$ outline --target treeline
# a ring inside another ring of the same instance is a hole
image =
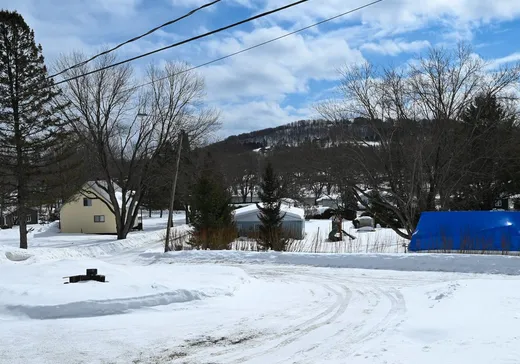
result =
[[[335,120],[318,119],[314,120],[303,120],[273,128],[269,128],[233,136],[229,137],[222,141],[215,143],[214,148],[221,150],[228,150],[233,148],[247,150],[267,149],[281,147],[296,147],[311,143],[324,147],[338,146],[347,142],[353,137],[363,140],[372,141],[377,141],[378,135],[368,127],[370,121],[361,117],[357,117],[359,118]]]
[[[228,184],[232,190],[246,200],[257,184],[258,173],[266,159],[271,160],[275,169],[283,176],[287,197],[300,199],[310,190],[316,199],[325,194],[338,194],[346,208],[360,203],[404,238],[411,238],[421,212],[439,210],[492,210],[498,199],[520,193],[520,128],[518,122],[518,100],[520,69],[518,65],[492,69],[464,44],[455,49],[431,49],[427,54],[411,61],[407,67],[398,69],[378,69],[370,64],[346,67],[342,70],[340,88],[344,97],[342,101],[323,102],[315,108],[331,123],[350,119],[363,120],[364,128],[374,134],[374,142],[353,133],[346,133],[347,142],[325,148],[317,142],[308,142],[295,147],[279,147],[271,149],[266,155],[244,151],[232,154],[222,151],[220,157],[225,165]]]

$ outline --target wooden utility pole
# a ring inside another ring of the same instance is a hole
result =
[[[171,251],[170,242],[170,231],[173,224],[173,212],[175,196],[177,182],[180,163],[180,159],[183,139],[184,132],[185,131],[181,130],[179,138],[178,146],[178,150],[175,170],[172,183],[171,189],[170,204],[169,208],[167,228],[166,232],[165,245],[164,251],[167,252]]]

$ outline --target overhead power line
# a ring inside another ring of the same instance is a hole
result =
[[[122,47],[127,44],[134,42],[151,34],[162,28],[175,23],[190,16],[203,9],[211,6],[221,1],[222,0],[214,0],[199,7],[194,9],[182,16],[167,22],[150,30],[143,34],[130,39],[112,48],[95,55],[88,59],[72,66],[52,75],[48,76],[48,78],[53,78],[75,68],[80,67],[88,63],[101,56],[112,52]]]
[[[300,0],[284,6],[268,11],[259,14],[243,20],[196,36],[170,45],[158,49],[118,62],[111,64],[107,66],[84,73],[55,83],[57,85],[68,82],[105,70],[149,56],[153,54],[185,44],[232,28],[252,21],[287,9],[309,1],[311,0]]]
[[[283,35],[257,44],[229,54],[181,71],[174,74],[159,78],[152,81],[137,85],[127,89],[124,91],[130,91],[153,84],[162,80],[168,79],[170,77],[185,73],[232,57],[251,50],[274,42],[309,29],[334,20],[369,7],[384,1],[385,0],[377,0],[342,13],[296,30]]]

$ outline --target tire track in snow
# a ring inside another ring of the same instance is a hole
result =
[[[288,282],[307,282],[319,285],[336,296],[336,301],[326,309],[299,324],[287,327],[280,333],[254,338],[221,350],[206,350],[192,353],[176,362],[189,363],[208,363],[209,357],[212,364],[223,363],[289,363],[312,364],[334,359],[341,360],[355,355],[374,339],[395,328],[393,324],[406,310],[403,295],[396,289],[379,288],[379,281],[373,282],[369,279],[365,280],[361,277],[355,277],[351,280],[346,276],[340,276],[314,271],[271,268],[271,271],[261,272],[255,270],[251,273],[259,277],[275,277],[276,280]],[[382,301],[390,303],[390,307],[373,323],[374,313],[364,313],[367,304],[371,304],[371,310],[381,309]],[[307,334],[320,337],[316,344],[308,347],[312,337]],[[351,307],[354,300],[360,301],[356,307]],[[303,345],[290,345],[301,340]],[[340,349],[337,354],[331,355],[330,352],[336,352]],[[365,314],[365,319],[359,320]],[[307,347],[303,351],[300,347]],[[353,287],[347,287],[350,283]]]
[[[327,315],[319,315],[319,317],[315,317],[298,326],[288,328],[280,335],[276,335],[272,337],[261,339],[269,341],[282,339],[284,340],[273,345],[265,346],[261,347],[261,351],[234,359],[230,358],[225,361],[227,363],[243,363],[253,359],[259,358],[267,354],[270,354],[283,348],[300,339],[313,331],[330,324],[335,321],[344,314],[348,307],[353,293],[345,285],[340,285],[342,291],[337,291],[328,286],[327,287],[335,293],[339,299],[336,304],[329,309]],[[331,313],[333,315],[326,316]]]
[[[343,284],[338,285],[350,293],[348,300],[342,309],[337,310],[334,315],[324,322],[313,324],[301,332],[295,333],[276,345],[263,346],[260,352],[250,355],[245,355],[235,359],[226,357],[225,363],[242,363],[261,358],[265,355],[272,355],[308,334],[324,326],[335,322],[345,314],[353,295],[359,295],[363,300],[367,301],[367,295],[371,295],[375,300],[373,308],[378,307],[383,299],[390,302],[390,308],[380,321],[372,325],[367,326],[367,321],[355,322],[348,322],[349,317],[341,329],[334,331],[327,335],[327,339],[321,341],[306,350],[299,350],[289,357],[280,358],[276,363],[305,363],[312,364],[330,357],[329,353],[340,347],[346,346],[347,351],[341,350],[341,359],[354,355],[369,341],[385,333],[386,330],[394,328],[391,323],[405,312],[404,298],[398,290],[388,291],[373,285],[368,285],[364,282],[350,282],[357,286],[362,285],[361,289],[357,289],[353,292]],[[338,277],[326,274],[313,273],[292,273],[290,278],[299,277],[298,280],[316,283],[324,280],[330,282],[338,279]],[[264,337],[262,341],[278,340],[282,337]],[[306,356],[302,361],[301,355]],[[310,356],[304,354],[309,352]]]
[[[360,291],[361,295],[365,297],[369,294],[376,298],[376,302],[374,308],[380,305],[382,299],[389,301],[391,306],[388,311],[381,320],[372,325],[368,325],[367,320],[355,323],[351,326],[347,324],[345,328],[336,331],[321,342],[307,349],[296,353],[291,363],[306,364],[315,364],[317,357],[322,361],[344,359],[356,355],[370,341],[396,328],[400,324],[392,325],[406,311],[404,298],[398,290],[392,289],[390,292],[375,286],[370,286],[367,291]],[[334,357],[327,354],[335,351]],[[303,356],[305,358],[297,358]]]
[[[339,290],[333,288],[329,285],[316,280],[317,276],[312,276],[311,280],[309,275],[291,273],[289,282],[294,282],[294,278],[299,277],[298,281],[313,283],[320,283],[321,287],[324,288],[336,296],[335,302],[317,315],[310,318],[299,324],[287,327],[280,333],[269,335],[265,335],[259,338],[260,341],[252,340],[245,341],[243,344],[235,345],[233,347],[218,351],[201,353],[204,358],[211,357],[213,363],[243,363],[249,360],[257,358],[282,348],[298,340],[309,333],[336,320],[345,312],[348,307],[352,293],[345,285],[339,285]],[[198,355],[189,356],[191,360],[200,359]],[[256,275],[263,276],[261,275],[269,276],[273,273],[268,273],[264,274],[257,272]],[[276,341],[272,344],[267,346],[261,344],[272,341]],[[250,350],[255,351],[245,355],[243,353]]]

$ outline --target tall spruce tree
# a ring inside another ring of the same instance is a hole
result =
[[[191,244],[202,249],[228,249],[229,245],[236,237],[236,230],[232,215],[231,196],[225,184],[222,176],[210,155],[207,155],[204,161],[204,166],[201,170],[191,190],[191,200],[190,207],[191,223],[194,228],[194,232]]]
[[[56,115],[65,106],[54,103],[59,91],[55,86],[52,79],[47,78],[47,72],[44,62],[41,45],[36,45],[33,32],[26,23],[21,15],[15,12],[1,10],[0,15],[0,161],[2,172],[6,178],[6,188],[11,191],[12,203],[17,211],[20,233],[20,248],[27,249],[27,219],[28,209],[37,205],[47,193],[50,187],[47,182],[54,180],[55,168],[58,159],[66,160],[67,151],[57,147],[69,137],[66,125]]]
[[[256,204],[260,212],[258,216],[261,222],[260,231],[260,239],[259,243],[264,250],[273,249],[271,250],[281,251],[285,250],[286,245],[282,230],[282,221],[285,215],[281,210],[281,201],[283,190],[280,179],[276,174],[271,163],[269,161],[265,168],[260,185],[259,197],[263,204]]]
[[[466,129],[467,134],[471,136],[471,141],[467,149],[464,162],[468,171],[467,175],[461,180],[459,188],[453,202],[455,208],[478,210],[490,210],[495,207],[495,203],[501,196],[516,193],[515,179],[516,166],[510,162],[511,146],[518,144],[514,130],[515,118],[505,108],[495,96],[483,94],[476,97],[464,112],[462,120]]]

